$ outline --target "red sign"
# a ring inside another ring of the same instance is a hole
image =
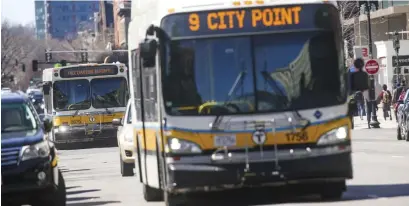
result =
[[[380,67],[379,66],[378,62],[375,60],[372,59],[367,61],[364,67],[367,73],[371,75],[377,74],[378,72]]]
[[[368,54],[368,48],[362,48],[362,56],[365,58],[369,57]]]

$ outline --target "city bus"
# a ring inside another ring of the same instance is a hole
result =
[[[56,65],[56,67],[43,70],[43,87],[45,111],[45,115],[49,115],[53,117],[54,128],[52,133],[53,139],[57,145],[64,146],[73,145],[73,143],[99,142],[104,141],[107,143],[115,143],[117,128],[112,123],[113,118],[122,118],[124,114],[128,98],[128,69],[124,64],[118,63],[111,63],[95,64],[91,63],[89,64],[84,64],[64,66]]]
[[[213,0],[202,3],[185,0],[147,2],[138,0],[132,2],[132,20],[129,27],[130,94],[134,102],[132,112],[132,123],[134,127],[135,163],[146,201],[164,200],[167,205],[175,205],[184,200],[183,195],[189,193],[247,187],[282,185],[309,188],[310,192],[320,194],[323,199],[340,199],[346,188],[346,180],[353,178],[353,170],[351,158],[351,123],[347,115],[348,107],[347,97],[349,92],[368,89],[366,74],[361,69],[349,79],[344,67],[343,42],[339,12],[335,1],[233,1]]]

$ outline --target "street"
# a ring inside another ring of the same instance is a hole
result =
[[[341,205],[396,206],[409,206],[409,142],[396,140],[396,129],[392,128],[395,121],[386,123],[381,119],[381,129],[366,129],[364,121],[356,120],[357,128],[352,132],[353,142],[354,179],[348,182],[348,191],[344,194],[343,201],[335,202],[323,202],[318,205]],[[67,205],[76,206],[116,205],[131,206],[163,206],[163,202],[146,203],[143,198],[141,185],[138,180],[138,176],[130,177],[121,177],[120,172],[118,148],[97,148],[93,149],[73,150],[60,151],[60,165],[67,184]],[[194,200],[202,203],[210,199],[216,201],[206,205],[278,205],[317,205],[320,200],[315,197],[293,197],[284,199],[272,198],[272,194],[259,197],[255,194],[250,194],[243,193],[224,193],[209,197],[205,196],[198,200]]]

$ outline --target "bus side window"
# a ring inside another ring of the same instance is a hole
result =
[[[132,58],[132,66],[133,76],[130,78],[133,78],[133,82],[134,94],[135,99],[134,100],[135,102],[134,107],[135,105],[136,114],[136,118],[140,118],[142,117],[141,104],[141,98],[140,85],[141,77],[140,79],[139,62],[139,55],[137,51],[138,50],[133,50],[132,52],[131,50]],[[143,119],[138,119],[138,121],[142,120]]]

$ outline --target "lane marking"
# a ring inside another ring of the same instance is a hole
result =
[[[404,156],[400,156],[394,155],[391,157],[396,158],[404,158]]]

